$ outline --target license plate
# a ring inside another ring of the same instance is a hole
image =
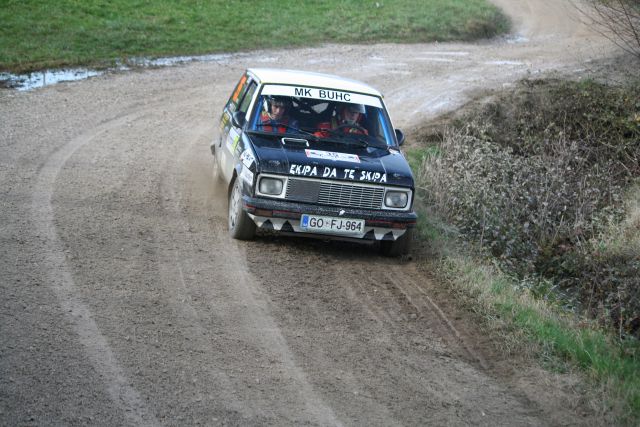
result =
[[[354,219],[334,217],[303,214],[301,217],[300,224],[301,229],[306,232],[327,233],[345,235],[362,235],[364,232],[365,221],[361,219]]]

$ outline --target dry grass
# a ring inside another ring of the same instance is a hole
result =
[[[636,257],[640,256],[640,183],[630,188],[625,199],[624,210],[626,214],[623,220],[619,222],[612,222],[609,225],[598,238],[594,239],[594,250],[599,250],[604,247],[609,252],[623,256]]]

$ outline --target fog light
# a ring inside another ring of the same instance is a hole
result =
[[[283,182],[281,179],[264,177],[260,179],[259,190],[262,194],[275,195],[280,195],[282,191],[283,187]]]
[[[406,207],[408,202],[408,195],[406,192],[394,191],[387,191],[385,198],[385,204],[387,207],[394,208],[398,209]]]

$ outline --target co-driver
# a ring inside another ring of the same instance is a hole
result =
[[[343,103],[338,106],[336,115],[332,117],[329,122],[322,122],[317,125],[317,130],[314,134],[320,137],[327,137],[332,133],[338,133],[364,135],[368,135],[368,130],[361,125],[365,112],[365,107],[361,104]]]

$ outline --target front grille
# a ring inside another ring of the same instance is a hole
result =
[[[309,179],[288,178],[287,183],[287,187],[285,196],[286,200],[314,203],[325,205],[367,209],[381,209],[384,195],[384,188],[382,187],[359,185]]]
[[[286,196],[284,197],[288,200],[298,201],[303,202],[318,203],[318,196],[321,190],[321,181],[317,181],[296,179],[289,178],[287,182]]]

